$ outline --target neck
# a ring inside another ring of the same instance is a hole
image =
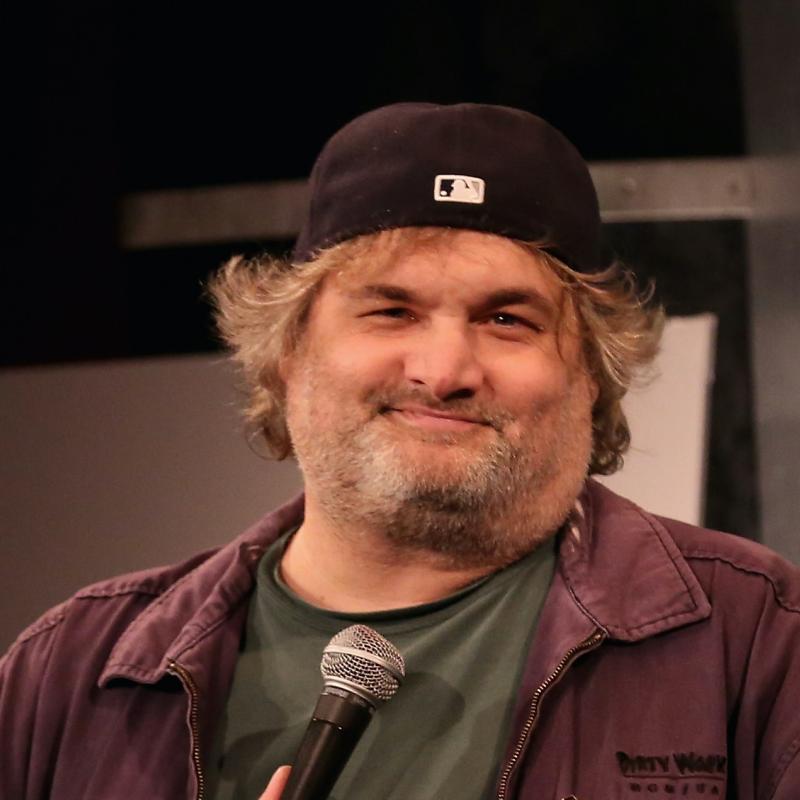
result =
[[[307,494],[304,522],[292,538],[284,554],[280,567],[283,580],[302,599],[320,608],[349,613],[364,613],[412,606],[439,600],[495,570],[496,566],[453,567],[435,554],[417,551],[401,552],[383,533],[355,520],[345,529],[326,517],[311,495]]]

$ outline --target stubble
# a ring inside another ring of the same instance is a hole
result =
[[[538,411],[523,420],[476,403],[473,398],[440,405],[418,390],[381,390],[349,408],[332,409],[322,400],[332,381],[312,359],[305,360],[289,398],[289,426],[298,462],[322,510],[344,537],[363,530],[380,537],[397,556],[427,557],[446,568],[503,567],[521,558],[553,535],[568,516],[585,478],[591,449],[590,404],[580,395],[584,386],[578,384],[559,405]],[[469,431],[442,434],[415,430],[392,418],[390,409],[406,402],[482,418],[487,423]],[[337,386],[331,396],[345,396]]]

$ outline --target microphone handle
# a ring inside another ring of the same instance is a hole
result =
[[[320,696],[300,745],[286,786],[280,800],[326,800],[329,794],[373,714],[374,708],[366,701],[354,694],[334,689],[335,694],[326,689]]]

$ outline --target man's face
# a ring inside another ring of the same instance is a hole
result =
[[[416,249],[398,251],[381,270],[356,268],[326,278],[312,307],[301,344],[284,369],[287,382],[287,418],[295,453],[304,474],[308,496],[342,530],[368,527],[400,550],[428,553],[453,566],[504,565],[522,556],[555,531],[569,512],[585,476],[591,448],[591,409],[596,391],[584,368],[575,312],[554,275],[538,258],[505,238],[459,230]]]

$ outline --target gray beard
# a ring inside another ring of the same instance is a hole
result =
[[[413,469],[397,443],[388,440],[377,427],[381,424],[373,420],[349,436],[347,441],[313,448],[314,463],[302,458],[301,467],[317,488],[317,499],[325,515],[344,533],[353,529],[364,529],[379,535],[397,554],[429,554],[439,565],[452,569],[486,566],[499,568],[518,560],[554,534],[567,517],[586,475],[586,460],[577,468],[556,454],[542,460],[520,450],[498,432],[490,446],[478,454],[467,448],[459,452],[456,438],[437,437],[437,447],[453,447],[453,461],[461,461],[454,473],[452,461],[446,478],[428,465],[422,469]]]

